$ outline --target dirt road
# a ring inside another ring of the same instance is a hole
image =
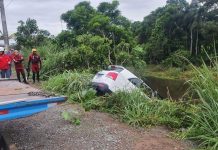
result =
[[[107,114],[93,111],[89,112],[85,112],[81,111],[81,108],[75,105],[64,104],[51,109],[45,112],[26,118],[12,121],[2,122],[0,124],[0,132],[6,135],[9,142],[16,145],[17,149],[35,150],[130,150],[134,149],[137,150],[186,150],[190,149],[190,144],[169,138],[169,131],[161,127],[149,129],[136,129],[118,121]],[[69,111],[73,109],[78,110],[81,114],[81,123],[79,126],[73,125],[62,118],[60,114],[64,111]]]

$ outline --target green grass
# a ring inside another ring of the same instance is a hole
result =
[[[84,90],[87,90],[90,86],[90,81],[93,77],[93,75],[88,72],[85,72],[67,71],[63,73],[56,76],[50,77],[48,81],[43,84],[43,88],[46,90],[59,93],[62,94],[67,95],[72,98],[75,100],[73,101],[78,101],[83,95]]]
[[[172,68],[167,68],[161,65],[146,65],[145,67],[138,69],[136,69],[131,67],[127,68],[130,70],[138,76],[140,77],[144,77],[149,76],[161,78],[166,79],[179,79],[188,80],[195,76],[196,74],[196,73],[191,66],[187,67],[188,68],[187,70],[183,70],[180,68],[170,67]]]
[[[217,150],[218,148],[218,84],[217,80],[218,74],[218,63],[216,62],[215,61],[213,69],[204,64],[201,69],[195,68],[195,70],[197,74],[193,80],[191,80],[192,87],[193,87],[200,98],[201,102],[199,106],[200,111],[197,112],[192,118],[194,123],[193,123],[192,127],[188,130],[187,137],[194,140],[199,142],[200,146],[204,147],[206,149]]]
[[[168,100],[152,100],[148,99],[139,91],[133,91],[135,92],[128,93],[122,92],[116,93],[108,97],[106,103],[106,108],[110,110],[113,113],[118,115],[125,122],[126,122],[131,125],[135,126],[139,126],[143,127],[148,126],[164,125],[167,126],[171,128],[175,128],[186,127],[190,125],[191,121],[187,116],[188,116],[193,113],[190,111],[195,111],[188,105],[186,105],[182,103],[173,102]]]

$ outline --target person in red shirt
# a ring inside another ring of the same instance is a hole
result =
[[[42,66],[41,58],[40,57],[37,53],[37,50],[36,49],[32,49],[32,52],[29,57],[28,68],[30,68],[30,64],[31,64],[31,68],[32,72],[33,76],[32,74],[33,83],[35,83],[35,75],[37,75],[37,81],[39,82],[40,79],[39,74],[40,70]]]
[[[9,74],[8,70],[10,66],[11,60],[9,56],[4,53],[4,48],[2,47],[0,47],[0,66],[1,78],[10,78],[10,74]]]
[[[13,55],[12,58],[13,61],[15,65],[15,68],[18,80],[19,80],[20,83],[21,81],[20,73],[22,75],[24,82],[24,83],[28,84],[28,82],[27,82],[25,73],[23,64],[22,63],[24,60],[23,56],[17,51],[19,50],[15,50]]]

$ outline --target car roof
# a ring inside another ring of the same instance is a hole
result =
[[[139,78],[136,76],[131,72],[124,67],[123,66],[115,65],[109,65],[109,67],[112,67],[124,69],[118,73],[123,74],[121,75],[127,79],[136,78]],[[115,71],[116,73],[116,70],[112,70]]]
[[[135,75],[128,70],[124,68],[124,70],[120,72],[124,77],[128,79],[133,78],[137,78]]]
[[[118,65],[110,65],[107,67],[114,67],[121,68],[125,69],[125,67]]]

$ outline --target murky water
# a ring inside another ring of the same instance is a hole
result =
[[[152,88],[152,89],[157,91],[162,98],[172,98],[173,100],[177,100],[183,98],[183,97],[187,91],[190,86],[188,84],[185,80],[167,79],[160,78],[149,76],[145,77],[142,77],[142,80]]]

